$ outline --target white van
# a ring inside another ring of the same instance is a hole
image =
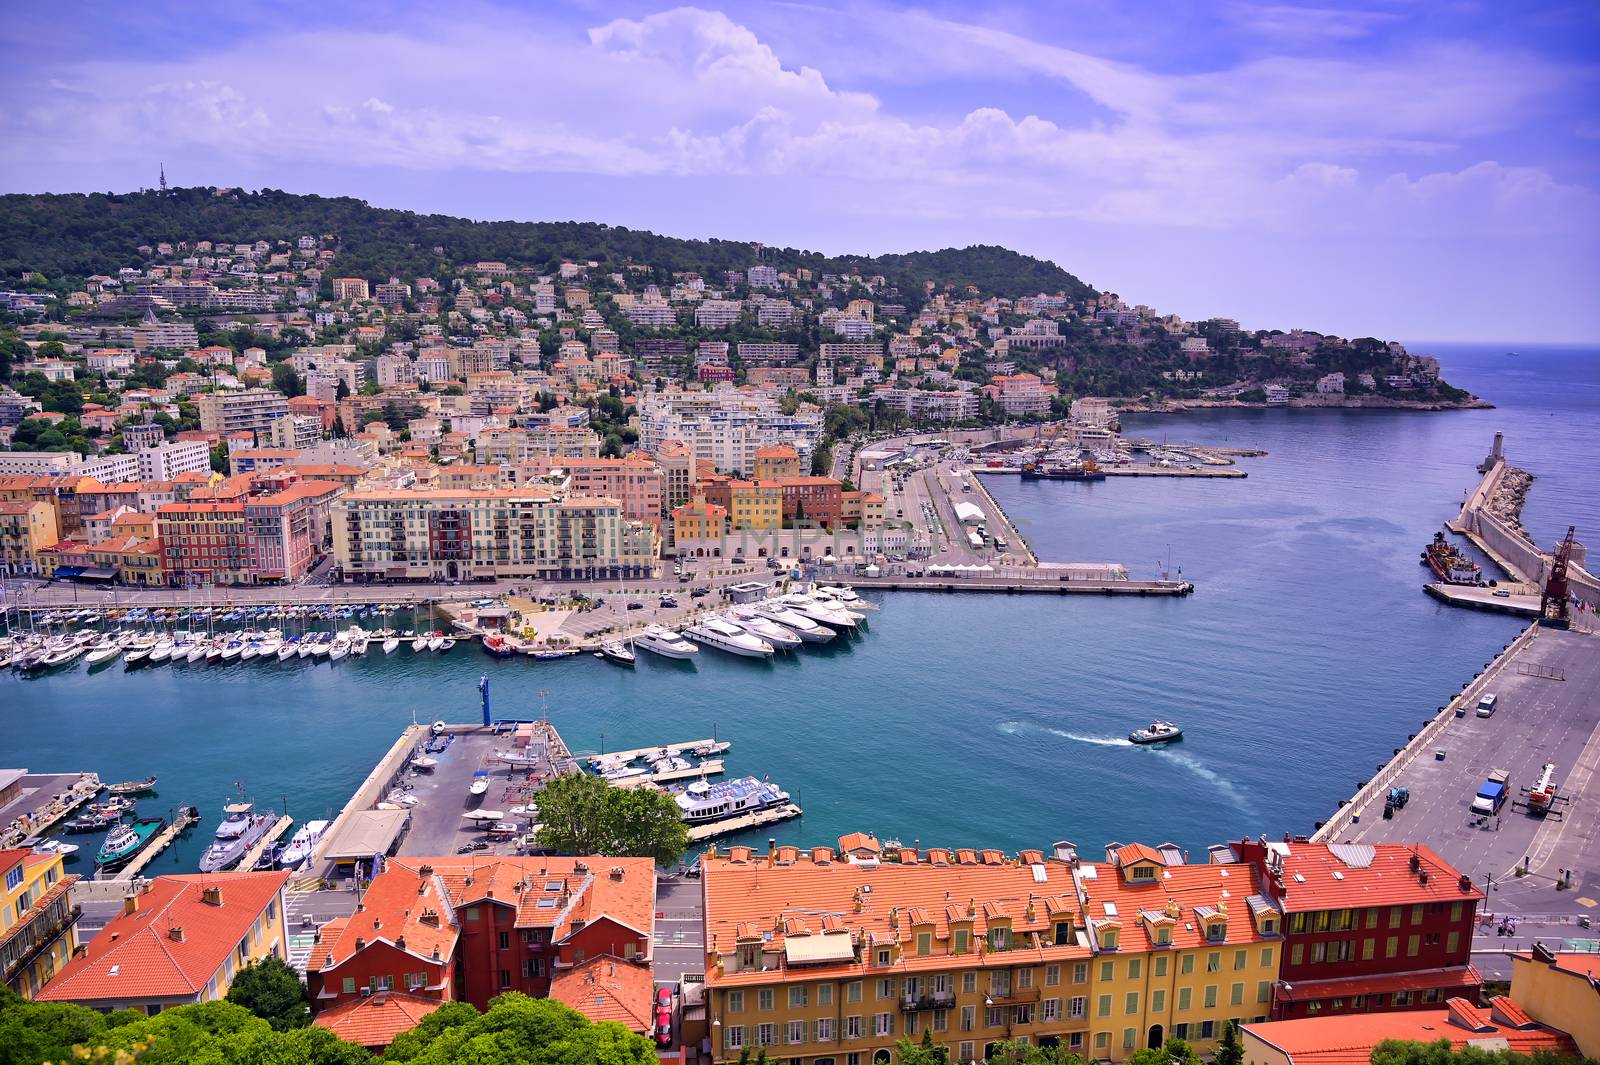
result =
[[[1480,698],[1476,708],[1476,717],[1487,718],[1493,715],[1497,707],[1498,697],[1496,693],[1487,693]]]

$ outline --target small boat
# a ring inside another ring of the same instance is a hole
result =
[[[435,650],[439,653],[447,653],[453,649],[457,642],[454,638],[444,637],[441,641],[439,645]],[[430,639],[430,647],[433,643]]]
[[[626,765],[600,773],[604,780],[614,782],[647,775],[651,771],[643,767]]]
[[[196,663],[204,660],[210,648],[210,641],[204,638],[200,638],[195,640],[188,652],[187,657],[188,662],[192,663]]]
[[[439,764],[437,759],[427,756],[423,756],[413,759],[412,764],[417,770],[428,772],[436,768]]]
[[[517,653],[516,648],[512,646],[505,636],[500,634],[491,634],[485,636],[481,642],[483,652],[493,657],[502,658],[514,657]]]
[[[347,656],[350,652],[351,644],[348,638],[344,636],[340,636],[331,643],[327,652],[327,656],[330,661],[337,661]]]
[[[222,661],[227,662],[235,661],[241,655],[246,645],[245,640],[235,637],[224,643],[219,656]]]
[[[124,796],[131,796],[152,793],[157,782],[157,776],[151,775],[141,780],[127,781],[108,785],[106,790],[113,795]]]
[[[153,636],[144,635],[136,637],[129,643],[123,657],[124,663],[129,666],[134,666],[144,663],[157,643]]]
[[[418,653],[428,649],[429,637],[427,633],[418,633],[411,641],[411,650]]]
[[[152,664],[159,664],[168,660],[176,643],[170,638],[162,637],[152,649],[147,660]]]
[[[69,820],[64,825],[65,831],[71,833],[83,833],[103,830],[117,823],[120,819],[120,814],[104,814],[91,811]]]
[[[384,639],[382,646],[383,653],[386,655],[391,654],[399,648],[401,642],[398,636],[390,635]]]
[[[96,865],[102,868],[112,868],[124,864],[140,852],[164,826],[166,822],[161,818],[141,818],[129,824],[118,824],[108,835],[97,852]]]
[[[327,820],[315,820],[307,822],[298,829],[279,857],[279,864],[284,868],[294,869],[304,863],[310,856],[316,845],[325,834],[331,822]]]
[[[442,633],[436,631],[429,634],[426,645],[428,650],[436,652],[440,651],[443,646],[445,639]]]
[[[1181,739],[1183,731],[1181,727],[1173,723],[1164,721],[1153,721],[1148,727],[1132,731],[1128,736],[1129,741],[1135,744],[1150,744],[1168,742]]]
[[[601,650],[597,652],[597,656],[620,665],[633,666],[636,661],[636,654],[628,645],[618,641],[607,641],[602,643]]]
[[[64,859],[70,858],[80,850],[79,845],[52,839],[23,840],[23,846],[27,847],[37,854],[48,855],[59,855]]]
[[[575,656],[581,653],[577,648],[551,648],[547,646],[528,652],[530,656],[536,660],[545,661],[557,660]]]
[[[118,637],[107,636],[95,644],[86,655],[86,662],[92,666],[108,660],[117,656],[124,646],[123,641]]]
[[[276,656],[279,661],[283,661],[300,654],[300,636],[289,636],[276,651]]]
[[[469,789],[469,795],[481,798],[487,792],[489,785],[489,775],[487,770],[480,769],[475,771]]]

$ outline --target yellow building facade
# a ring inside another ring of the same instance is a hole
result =
[[[79,916],[71,901],[71,889],[78,877],[64,874],[61,854],[36,854],[28,849],[0,850],[0,978],[6,987],[26,998],[33,998],[70,959],[76,947],[75,925]]]
[[[766,481],[735,481],[730,484],[730,505],[729,512],[730,524],[733,529],[760,531],[775,530],[782,528],[782,485]]]
[[[59,541],[56,509],[47,502],[24,499],[0,500],[0,575],[24,575],[37,573],[39,568],[38,551]]]

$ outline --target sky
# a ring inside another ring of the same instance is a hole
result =
[[[677,7],[629,2],[457,3],[166,2],[92,6],[69,1],[14,6],[0,26],[0,191],[126,191],[154,185],[163,164],[170,182],[356,196],[376,205],[491,219],[593,220],[688,237],[723,236],[847,255],[991,243],[1051,259],[1100,289],[1189,318],[1232,316],[1249,328],[1297,328],[1380,338],[1584,343],[1600,337],[1600,4],[1404,0],[1309,4],[1245,0],[1067,0],[1039,3],[708,3]]]

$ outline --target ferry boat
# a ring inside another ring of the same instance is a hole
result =
[[[129,824],[119,824],[109,833],[96,854],[96,865],[103,869],[114,868],[124,864],[138,854],[165,825],[164,818],[141,818]]]
[[[686,630],[686,635],[698,642],[737,655],[747,657],[766,658],[774,654],[774,646],[762,637],[751,634],[735,624],[716,616],[710,616]]]
[[[1044,465],[1033,463],[1025,463],[1019,472],[1023,480],[1041,480],[1100,481],[1106,480],[1106,475],[1090,457],[1079,463],[1071,463]]]
[[[298,829],[279,857],[279,863],[283,868],[296,869],[308,859],[316,845],[325,834],[331,822],[327,820],[313,820],[307,822]]]
[[[713,822],[782,806],[789,802],[789,795],[771,782],[758,780],[752,775],[713,784],[703,780],[695,781],[673,796],[683,820],[691,825]]]
[[[634,640],[634,646],[664,657],[675,659],[689,659],[698,653],[698,648],[676,631],[659,626],[650,626]]]
[[[1129,741],[1135,744],[1151,744],[1175,741],[1182,738],[1183,731],[1181,727],[1173,723],[1164,721],[1153,721],[1149,726],[1131,732],[1128,737]]]
[[[277,820],[272,812],[256,814],[251,803],[242,801],[224,806],[224,819],[215,832],[215,840],[202,855],[199,862],[199,870],[206,873],[222,871],[238,863],[248,850],[263,838]]]
[[[1447,584],[1476,585],[1481,579],[1480,567],[1469,559],[1447,539],[1443,530],[1435,532],[1433,539],[1421,554],[1421,562],[1429,567],[1440,581]]]

